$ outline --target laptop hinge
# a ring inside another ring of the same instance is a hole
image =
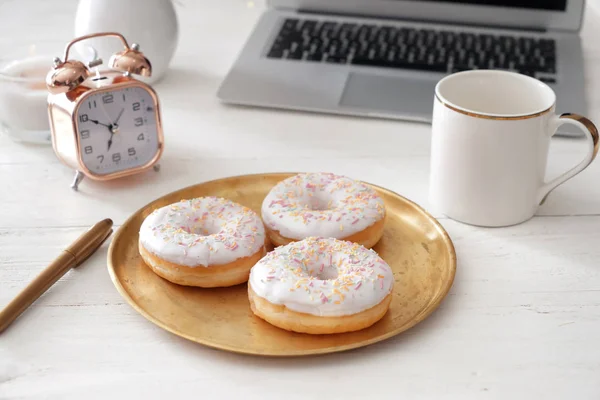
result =
[[[468,22],[460,23],[454,21],[432,20],[427,20],[411,18],[395,17],[387,17],[379,15],[373,15],[361,13],[349,13],[329,12],[321,10],[299,9],[286,8],[284,9],[301,14],[323,16],[345,17],[354,18],[364,18],[375,19],[384,21],[405,22],[412,23],[435,24],[461,27],[485,29],[492,29],[509,30],[523,32],[541,33],[550,31],[546,28],[524,27],[517,28],[513,26],[494,25],[484,24],[476,24]],[[282,10],[285,8],[280,8]]]

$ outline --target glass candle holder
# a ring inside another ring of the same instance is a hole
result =
[[[51,140],[47,107],[47,99],[48,93],[45,82],[45,78],[52,66],[53,55],[32,55],[30,50],[29,54],[23,51],[22,58],[15,54],[11,57],[3,56],[0,60],[0,130],[14,140],[31,143],[50,144]]]

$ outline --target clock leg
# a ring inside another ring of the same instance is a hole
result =
[[[78,190],[78,187],[80,183],[84,178],[84,174],[82,172],[78,171],[77,170],[75,176],[71,185],[71,188],[76,191]]]
[[[159,172],[160,170],[160,166],[159,164],[155,164],[153,167],[153,169],[155,172]]]

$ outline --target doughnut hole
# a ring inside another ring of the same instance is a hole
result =
[[[331,210],[336,208],[335,200],[326,193],[320,193],[318,192],[308,198],[307,208],[314,211],[322,211]]]
[[[338,276],[338,272],[337,268],[333,265],[326,263],[322,263],[319,265],[315,265],[311,266],[308,270],[308,275],[317,279],[325,281],[330,280],[335,280]]]
[[[209,236],[214,234],[218,234],[222,229],[222,227],[212,221],[205,221],[199,220],[201,221],[194,222],[189,226],[187,228],[188,232],[195,235],[202,236]]]

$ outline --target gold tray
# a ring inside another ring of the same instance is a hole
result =
[[[134,213],[119,229],[113,239],[108,252],[108,269],[114,285],[129,304],[147,319],[164,329],[184,338],[215,348],[234,352],[267,356],[296,356],[329,353],[357,348],[381,341],[405,331],[426,318],[438,307],[452,285],[456,268],[456,257],[452,241],[441,225],[418,205],[389,190],[372,185],[384,198],[388,214],[383,237],[374,248],[393,269],[396,281],[392,304],[384,318],[371,327],[358,332],[330,335],[313,335],[292,333],[275,327],[253,315],[249,306],[246,283],[229,288],[205,289],[180,286],[158,277],[143,262],[138,252],[138,234],[142,221],[155,209],[185,199],[210,195],[223,197],[247,206],[260,213],[261,204],[268,191],[278,182],[292,175],[280,173],[238,176],[207,182],[179,190],[154,201]]]

